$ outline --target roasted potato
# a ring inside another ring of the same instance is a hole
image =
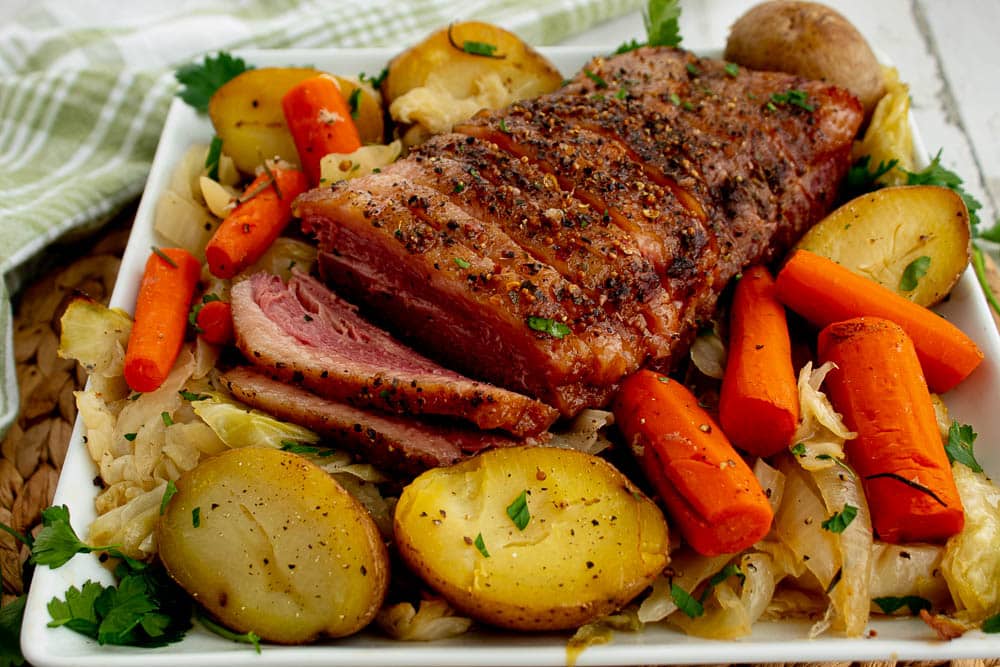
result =
[[[821,4],[796,0],[774,0],[756,5],[740,17],[731,27],[724,54],[725,59],[752,69],[782,71],[813,79],[824,80],[851,90],[862,102],[867,120],[884,91],[881,66],[866,40],[850,22],[833,9]]]
[[[539,447],[495,449],[453,466],[426,471],[403,490],[394,515],[394,532],[399,551],[407,564],[456,608],[486,623],[517,630],[551,630],[578,627],[627,603],[647,586],[668,563],[668,531],[661,510],[616,469],[601,458],[574,450]]]
[[[208,459],[180,477],[155,532],[160,557],[170,575],[221,622],[237,632],[253,631],[265,640],[288,644],[305,643],[320,636],[341,637],[358,631],[372,620],[382,603],[390,577],[387,550],[371,517],[331,476],[301,456],[266,447],[247,447],[228,451]]]
[[[410,145],[414,142],[406,138],[448,131],[454,123],[467,119],[483,108],[502,108],[517,100],[534,97],[554,90],[561,85],[563,77],[551,63],[515,35],[497,26],[479,22],[460,22],[435,32],[423,41],[398,55],[389,64],[382,88],[392,118],[403,125],[404,144]],[[410,125],[416,125],[423,131],[411,132]]]
[[[968,264],[970,257],[970,228],[967,208],[959,195],[947,188],[935,186],[898,186],[885,188],[857,197],[835,210],[805,234],[796,246],[827,257],[923,306],[931,306],[937,303],[950,291]]]
[[[299,164],[295,146],[286,124],[281,104],[282,97],[294,85],[303,80],[323,73],[314,68],[254,68],[237,76],[218,89],[209,102],[209,115],[216,132],[223,142],[223,150],[231,156],[241,171],[250,174],[266,158],[278,156],[292,163]],[[361,88],[355,121],[363,143],[382,143],[384,135],[384,117],[380,94],[369,85],[348,77],[334,76],[340,85],[342,93],[347,100],[356,88]]]

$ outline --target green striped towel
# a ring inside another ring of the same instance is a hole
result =
[[[32,274],[46,248],[54,241],[97,228],[141,193],[171,97],[177,89],[172,73],[177,66],[209,51],[244,48],[393,46],[411,42],[452,21],[473,18],[501,24],[533,44],[552,44],[598,23],[639,8],[639,0],[414,0],[363,0],[328,2],[317,0],[176,1],[171,3],[136,0],[126,3],[91,0],[71,3],[54,1],[33,4],[0,29],[0,201],[0,313],[0,375],[0,436],[14,420],[18,407],[9,298]]]

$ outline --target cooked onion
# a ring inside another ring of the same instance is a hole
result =
[[[695,366],[700,372],[709,377],[720,380],[723,378],[727,355],[725,346],[722,340],[713,329],[699,334],[692,345],[690,352],[690,357]]]

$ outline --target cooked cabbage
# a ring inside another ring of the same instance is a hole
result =
[[[942,572],[952,596],[963,617],[969,620],[979,621],[1000,612],[1000,503],[1000,489],[983,474],[974,472],[963,464],[953,464],[954,479],[965,510],[965,523],[962,531],[947,541],[942,565]]]
[[[123,371],[125,351],[132,326],[132,318],[120,309],[107,307],[87,297],[77,297],[71,301],[61,319],[61,335],[57,352],[60,357],[78,361],[89,374],[110,377],[121,375]]]

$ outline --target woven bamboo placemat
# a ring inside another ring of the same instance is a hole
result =
[[[20,409],[17,421],[0,444],[0,521],[23,534],[36,534],[41,525],[41,511],[51,503],[76,416],[76,407],[73,392],[83,386],[87,376],[76,363],[58,358],[59,318],[72,296],[80,291],[105,304],[110,297],[134,214],[134,207],[120,214],[95,240],[68,248],[55,247],[47,262],[55,266],[30,284],[14,300],[14,350],[20,394]],[[23,593],[22,566],[29,555],[27,549],[6,532],[0,531],[0,567],[3,605]],[[777,667],[896,667],[896,661],[850,662],[776,663]],[[950,660],[951,667],[1000,667],[999,658],[986,660]],[[1000,294],[1000,270],[987,256],[987,269],[994,291]],[[949,661],[901,663],[907,667],[940,667]],[[1000,319],[993,315],[1000,328]]]

